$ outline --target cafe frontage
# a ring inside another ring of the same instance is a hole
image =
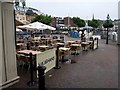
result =
[[[81,56],[81,53],[89,53],[89,51],[93,53],[97,49],[99,49],[99,39],[97,38],[90,37],[89,40],[81,39],[83,40],[78,39],[74,40],[66,40],[66,36],[64,35],[49,35],[51,34],[46,35],[34,36],[30,35],[27,37],[26,37],[19,35],[17,37],[16,33],[15,28],[16,30],[14,12],[14,8],[12,0],[10,1],[12,2],[3,2],[3,0],[0,0],[0,89],[5,88],[6,88],[15,84],[15,83],[19,83],[21,76],[19,76],[19,72],[24,71],[28,74],[29,74],[30,78],[29,78],[28,82],[24,82],[29,86],[35,86],[33,85],[37,83],[36,82],[34,82],[38,80],[37,84],[45,85],[44,78],[45,78],[45,74],[53,69],[58,69],[62,68],[62,64],[65,63],[72,63],[75,61],[72,61],[71,57],[75,58],[74,59]],[[36,27],[32,27],[33,30]],[[40,78],[41,76],[42,78],[42,79]],[[42,72],[42,76],[41,74]]]

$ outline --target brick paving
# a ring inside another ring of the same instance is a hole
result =
[[[107,45],[106,45],[104,40],[99,40],[99,48],[93,51],[94,50],[90,50],[86,52],[81,52],[80,55],[76,56],[71,56],[71,59],[76,61],[77,62],[72,64],[70,63],[66,63],[60,64],[61,68],[62,69],[53,69],[46,74],[45,83],[46,81],[46,88],[118,88],[118,48],[120,48],[120,47],[115,44],[111,43],[110,43]],[[20,81],[20,82],[16,84],[9,88],[37,88],[37,86],[32,87],[28,87],[26,83],[29,81],[29,72],[28,72],[24,70],[20,70],[22,71],[18,74],[21,76]]]
[[[49,88],[117,88],[118,86],[118,49],[117,45],[105,45],[103,41],[100,41],[99,48],[97,50],[93,51],[83,52],[78,56],[73,57],[71,58],[77,61],[77,63],[71,64],[64,64],[60,70],[54,70],[52,74],[51,72],[52,77],[48,78],[47,77],[46,83]]]

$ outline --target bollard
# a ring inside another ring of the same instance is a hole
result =
[[[93,41],[92,50],[94,50],[94,38]]]
[[[45,43],[46,47],[48,45],[48,41],[46,39]]]
[[[62,60],[61,60],[63,64],[65,62],[64,53],[64,51],[61,51],[62,56]]]
[[[46,68],[45,66],[39,66],[37,67],[38,73],[38,80],[39,78],[38,84],[39,90],[45,90],[45,73],[44,72]]]
[[[98,37],[97,39],[97,50],[98,48]]]
[[[36,85],[36,81],[34,81],[34,79],[33,68],[32,57],[32,53],[30,53],[30,81],[26,84],[29,86],[35,86]]]
[[[59,57],[58,59],[59,53],[59,46],[57,46],[56,55],[56,64],[54,68],[55,69],[60,69],[61,67],[59,65]]]

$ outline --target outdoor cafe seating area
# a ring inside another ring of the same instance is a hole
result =
[[[73,40],[65,41],[63,37],[62,39],[56,36],[48,35],[42,35],[38,37],[34,37],[32,36],[26,37],[20,36],[16,38],[16,50],[17,64],[18,68],[21,67],[24,69],[24,68],[26,64],[29,71],[29,55],[31,52],[34,58],[34,62],[36,58],[36,55],[40,53],[44,53],[45,51],[50,50],[54,48],[56,48],[56,50],[58,54],[59,63],[60,62],[65,62],[69,60],[70,60],[70,56],[73,55],[75,56],[80,54],[80,52],[87,51],[91,49],[93,50],[94,48],[94,44],[98,45],[98,40],[95,44],[94,42],[96,41],[92,39],[83,41],[81,40]],[[36,65],[35,63],[37,62],[33,63]],[[56,52],[55,53],[57,56]]]

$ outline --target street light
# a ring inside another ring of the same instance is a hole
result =
[[[109,28],[112,28],[113,26],[112,22],[110,22],[110,17],[108,13],[107,18],[107,19],[103,25],[104,28],[107,28],[107,35],[106,40],[106,44],[108,44],[108,36]]]
[[[107,27],[107,35],[106,40],[106,44],[108,44],[108,33],[109,27]],[[107,18],[107,23],[109,23],[110,17],[108,13]]]

